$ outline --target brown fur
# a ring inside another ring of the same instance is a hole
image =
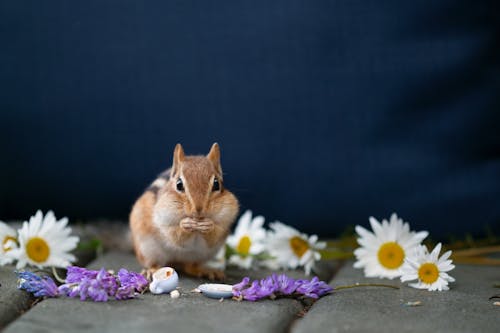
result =
[[[223,187],[223,181],[219,146],[215,143],[207,156],[185,156],[182,147],[179,143],[175,148],[173,162],[169,178],[163,176],[156,180],[151,187],[158,187],[157,194],[149,190],[142,195],[133,206],[130,216],[130,224],[135,253],[139,262],[145,267],[149,269],[175,263],[189,274],[198,276],[202,275],[212,278],[218,278],[222,275],[212,270],[204,271],[201,264],[212,257],[223,244],[238,213],[238,202],[234,195]],[[212,191],[213,182],[216,176],[221,187],[219,191]],[[184,191],[178,191],[175,184],[180,177],[184,185]]]

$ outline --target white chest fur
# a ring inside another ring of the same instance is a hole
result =
[[[218,249],[209,248],[205,240],[202,235],[198,233],[194,233],[192,237],[188,238],[182,245],[181,247],[173,245],[172,243],[166,242],[164,245],[165,250],[172,261],[191,262],[200,262],[205,261],[213,257],[213,256]]]
[[[155,209],[153,216],[153,223],[158,229],[158,233],[157,237],[153,237],[156,239],[160,249],[162,249],[161,260],[166,263],[173,262],[201,262],[212,258],[218,250],[220,248],[209,248],[202,234],[194,231],[192,236],[184,240],[182,244],[178,244],[175,240],[171,239],[170,232],[171,225],[177,225],[178,223],[179,216],[172,214],[172,211],[167,209]]]

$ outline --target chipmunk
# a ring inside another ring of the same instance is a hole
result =
[[[205,268],[202,264],[212,258],[223,245],[235,220],[239,210],[238,200],[231,192],[224,188],[219,145],[215,142],[206,156],[185,156],[182,144],[177,144],[174,150],[172,167],[159,175],[135,203],[130,214],[130,226],[133,245],[138,261],[150,274],[160,267],[168,264],[190,275],[212,279],[224,279],[223,271]]]

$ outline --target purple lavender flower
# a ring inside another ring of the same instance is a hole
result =
[[[80,300],[85,300],[87,297],[91,299],[96,302],[106,302],[109,296],[108,293],[101,283],[96,279],[90,280],[85,281],[85,285],[81,286],[80,295]]]
[[[334,290],[329,285],[315,277],[311,280],[296,280],[283,274],[278,275],[274,274],[261,280],[255,280],[249,285],[250,280],[247,276],[239,283],[233,286],[233,296],[250,301],[254,301],[271,296],[287,296],[291,295],[296,296],[304,296],[314,298],[316,299]]]
[[[99,271],[73,266],[67,268],[67,273],[65,283],[58,287],[50,277],[46,276],[42,278],[30,272],[22,272],[18,273],[18,288],[26,290],[38,297],[44,296],[53,297],[60,295],[64,295],[70,297],[79,297],[82,301],[89,299],[98,302],[106,302],[110,297],[114,297],[119,300],[133,298],[136,292],[142,292],[147,288],[148,282],[142,275],[121,268],[117,276],[108,272],[103,268]]]
[[[318,298],[332,291],[333,290],[329,285],[322,281],[320,281],[318,277],[314,277],[310,282],[306,280],[301,282],[297,287],[296,292],[305,296],[317,299]]]
[[[118,278],[121,285],[122,286],[130,286],[134,287],[137,291],[141,292],[145,290],[148,285],[148,280],[142,275],[138,273],[127,270],[123,268],[119,270],[118,274]]]
[[[251,301],[255,301],[264,297],[261,297],[260,292],[260,287],[259,282],[258,280],[254,280],[249,288],[242,290],[241,294],[245,300]]]
[[[115,275],[108,273],[103,267],[98,273],[95,279],[89,279],[82,281],[81,285],[80,294],[80,299],[86,300],[85,299],[86,296],[97,302],[104,302],[108,300],[108,296],[114,296],[118,287]]]
[[[80,292],[80,287],[78,283],[67,283],[59,286],[58,289],[60,295],[64,295],[73,298],[79,296]]]
[[[67,268],[67,272],[65,281],[66,283],[58,287],[60,294],[65,295],[72,298],[80,296],[81,300],[85,300],[87,295],[87,291],[90,285],[90,281],[96,278],[99,272],[95,270],[89,270],[85,268],[75,266],[71,266]]]
[[[277,284],[273,278],[273,276],[270,276],[260,280],[260,289],[257,293],[260,299],[268,296],[270,296],[276,292],[279,291],[278,285]]]
[[[27,271],[23,271],[21,272],[16,272],[18,277],[17,286],[18,289],[22,289],[34,294],[35,297],[54,297],[58,296],[58,289],[55,283],[49,276],[45,276],[41,277],[31,272]]]
[[[66,283],[78,283],[84,280],[85,279],[95,279],[97,276],[99,272],[95,270],[89,270],[85,268],[75,266],[71,266],[67,268]]]
[[[244,277],[240,283],[233,285],[233,296],[235,297],[239,297],[242,295],[241,292],[249,283],[250,279],[249,277]]]
[[[118,288],[116,277],[108,272],[103,268],[99,271],[94,271],[83,268],[76,267],[72,267],[68,268],[68,272],[66,280],[67,283],[60,286],[59,289],[60,293],[71,297],[75,297],[79,296],[81,301],[83,301],[89,298],[97,302],[104,302],[108,300],[109,296],[114,296]]]
[[[118,300],[124,300],[132,298],[134,298],[136,294],[136,291],[134,287],[130,286],[123,286],[119,287],[115,295],[115,298]]]
[[[135,297],[135,291],[141,292],[145,290],[148,286],[148,282],[146,278],[142,275],[138,273],[132,272],[122,268],[118,273],[118,279],[120,283],[120,287],[117,290],[115,297],[117,299],[126,299]]]
[[[273,278],[275,281],[280,292],[285,295],[290,295],[294,293],[297,287],[296,282],[296,280],[290,277],[289,277],[285,274],[281,274],[279,275],[273,274]]]
[[[250,279],[249,277],[244,277],[240,283],[233,285],[233,296],[242,298],[250,301],[254,301],[271,295],[277,290],[277,286],[275,282],[272,277],[268,277],[261,280],[254,280],[251,284],[249,288],[244,288],[248,286]]]

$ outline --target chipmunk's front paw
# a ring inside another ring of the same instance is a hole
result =
[[[152,281],[152,278],[153,274],[160,268],[157,266],[153,266],[153,267],[145,269],[144,268],[141,272],[141,275],[145,276],[148,281]]]
[[[195,231],[197,226],[197,223],[193,220],[189,218],[185,218],[180,221],[180,227],[183,231],[190,232]]]
[[[195,228],[195,230],[200,232],[203,233],[208,233],[214,230],[215,225],[214,225],[213,221],[209,220],[202,220],[204,221],[197,222]]]
[[[184,271],[185,273],[195,277],[202,278],[206,278],[213,281],[224,281],[225,277],[225,273],[223,271],[215,269],[205,267],[199,264],[195,263],[189,263],[191,264],[186,264],[184,267]]]

